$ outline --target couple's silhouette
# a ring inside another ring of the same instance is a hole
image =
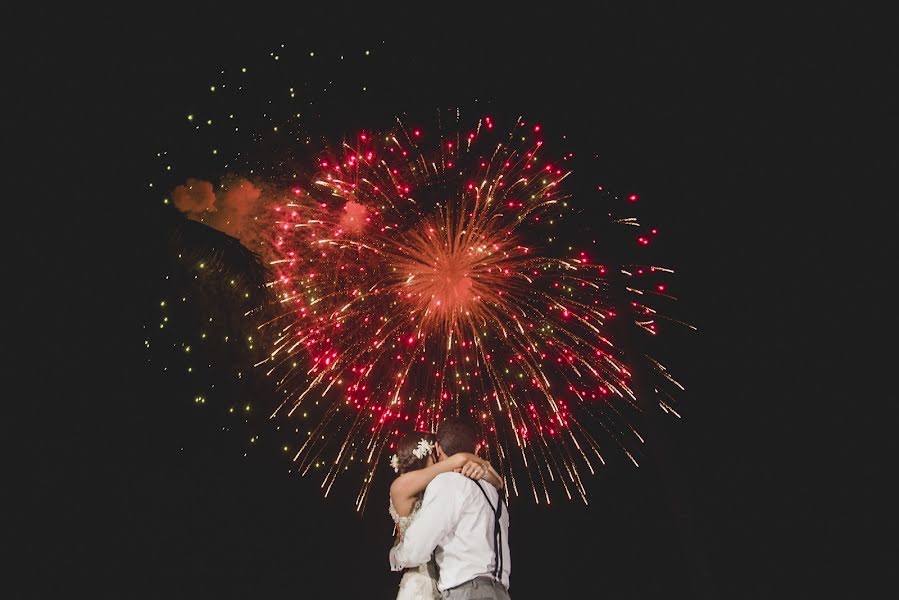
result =
[[[510,560],[508,541],[509,514],[503,500],[503,480],[490,463],[476,456],[477,440],[473,424],[461,418],[451,417],[441,423],[436,434],[415,432],[406,435],[399,442],[391,463],[398,476],[390,488],[390,513],[396,524],[396,542],[389,555],[391,569],[404,572],[396,600],[467,599],[508,599]]]

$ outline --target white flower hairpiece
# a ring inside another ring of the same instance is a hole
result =
[[[396,454],[395,454],[391,456],[390,460],[390,464],[393,469],[395,473],[398,473],[399,467],[399,462],[398,458]]]
[[[434,445],[430,441],[423,437],[419,442],[417,446],[412,452],[418,459],[422,459],[433,451]]]

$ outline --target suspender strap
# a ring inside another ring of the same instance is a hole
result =
[[[479,480],[475,482],[481,491],[494,514],[494,553],[496,558],[495,563],[495,568],[493,572],[493,576],[501,581],[502,579],[503,556],[502,543],[502,533],[500,525],[500,519],[502,514],[503,500],[501,493],[498,497],[497,506],[494,506]]]

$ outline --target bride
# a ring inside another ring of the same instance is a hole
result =
[[[426,487],[440,473],[455,471],[475,480],[484,479],[498,489],[503,489],[502,479],[489,463],[473,454],[458,453],[448,457],[443,462],[437,462],[435,449],[436,435],[424,432],[413,432],[404,436],[397,445],[397,452],[391,459],[391,465],[399,475],[391,484],[389,511],[396,525],[396,543],[400,542],[406,530],[416,517]],[[437,586],[438,575],[435,561],[433,557],[427,563],[416,568],[406,569],[400,582],[397,600],[439,600],[440,596]]]

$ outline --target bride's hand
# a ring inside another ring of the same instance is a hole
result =
[[[477,459],[473,460],[468,458],[463,466],[456,471],[469,478],[475,480],[480,480],[487,474],[487,470],[483,460]]]
[[[465,463],[472,457],[466,453],[461,453],[456,453],[448,457],[447,460],[448,465],[452,467],[455,472],[460,472]]]

